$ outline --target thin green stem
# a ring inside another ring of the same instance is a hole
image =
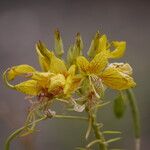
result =
[[[126,91],[129,102],[131,110],[133,121],[134,131],[136,140],[135,143],[135,148],[136,150],[140,150],[140,131],[141,133],[140,128],[140,120],[138,107],[137,105],[135,96],[132,90],[133,89],[130,89],[126,90]]]
[[[88,118],[79,116],[71,116],[59,115],[55,115],[54,118],[68,119],[73,119],[84,120],[88,120]]]
[[[28,127],[32,125],[34,123],[39,123],[41,121],[46,119],[48,117],[46,116],[43,117],[31,123],[26,126],[24,126],[18,129],[10,135],[7,139],[5,143],[5,150],[9,150],[10,148],[10,144],[12,140],[24,130]]]
[[[10,145],[12,140],[15,138],[23,131],[28,127],[34,124],[36,124],[48,118],[49,117],[45,116],[41,118],[36,120],[29,124],[22,127],[18,129],[10,135],[7,139],[5,143],[5,150],[10,150]],[[51,117],[54,117],[52,118],[67,119],[72,119],[85,120],[89,120],[87,118],[80,116],[71,116],[59,115],[55,115]]]

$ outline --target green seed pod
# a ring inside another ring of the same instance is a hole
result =
[[[126,109],[125,96],[124,97],[123,93],[120,93],[116,99],[114,101],[114,108],[113,106],[115,116],[119,119],[123,117],[124,114]]]

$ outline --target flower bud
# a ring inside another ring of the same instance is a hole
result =
[[[93,58],[96,54],[96,52],[99,47],[99,43],[100,35],[99,31],[97,31],[95,36],[92,40],[90,47],[87,54],[88,54],[89,57]]]
[[[56,29],[55,32],[54,36],[55,40],[55,48],[54,49],[57,56],[60,57],[62,56],[64,52],[63,48],[63,44],[62,39],[60,33],[58,29]]]
[[[67,56],[67,60],[69,65],[71,65],[75,63],[76,62],[76,58],[81,55],[82,55],[83,43],[82,39],[80,35],[80,33],[77,33],[75,40],[75,41],[74,45],[71,45],[68,51]]]

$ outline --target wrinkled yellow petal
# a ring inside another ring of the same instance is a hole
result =
[[[50,68],[50,64],[51,60],[52,52],[49,51],[44,44],[40,41],[36,44],[36,49],[38,56],[40,65],[43,71],[48,71]]]
[[[106,68],[104,72],[100,75],[101,78],[103,83],[107,86],[113,89],[120,90],[122,90],[130,88],[135,86],[136,84],[133,79],[133,78],[126,74],[117,70],[117,69],[113,67],[109,67],[107,68]]]
[[[99,38],[99,43],[98,52],[105,51],[106,51],[107,47],[107,36],[106,35],[102,35],[100,39]]]
[[[31,79],[38,81],[38,85],[42,87],[43,88],[48,88],[49,87],[50,79],[50,78],[54,76],[56,74],[49,72],[36,72],[32,74]]]
[[[16,76],[24,75],[25,74],[29,74],[36,71],[35,70],[33,67],[32,67],[28,65],[24,64],[25,65],[20,65],[12,67],[9,71],[8,69],[7,75],[7,79],[9,80],[13,80]]]
[[[59,87],[63,87],[65,84],[65,79],[64,75],[60,74],[58,74],[50,78],[50,83],[48,91],[54,90],[55,89]]]
[[[101,52],[97,54],[90,63],[89,72],[92,74],[98,74],[105,68],[108,63],[107,54],[106,52]]]
[[[77,76],[71,76],[71,75],[67,77],[64,89],[64,94],[68,95],[68,96],[72,93],[77,89],[78,89],[81,83],[82,79],[81,77]]]
[[[33,80],[30,80],[23,82],[14,86],[16,90],[25,94],[29,95],[33,95],[34,96],[39,94],[40,90],[38,87],[37,82],[38,81]]]
[[[119,71],[126,74],[131,76],[133,72],[133,70],[131,66],[127,63],[113,63],[109,65],[111,66],[118,69],[118,71]]]
[[[80,55],[77,59],[77,63],[76,61],[78,67],[79,67],[80,72],[87,73],[87,72],[89,68],[89,62],[85,57],[81,56]]]
[[[59,73],[66,74],[67,70],[66,66],[65,65],[64,61],[58,58],[53,54],[51,58],[50,69],[49,70],[53,73],[57,73],[55,74]]]
[[[126,48],[126,42],[122,41],[121,42],[115,41],[114,40],[113,45],[115,47],[115,51],[114,49],[111,53],[110,51],[110,56],[108,57],[113,58],[119,58],[123,56]]]

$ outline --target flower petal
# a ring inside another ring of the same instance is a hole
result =
[[[113,89],[120,90],[122,90],[130,88],[135,86],[136,84],[133,79],[133,78],[126,74],[122,72],[120,72],[117,68],[111,67],[107,67],[109,68],[106,68],[102,74],[100,76],[102,80],[103,83],[109,87]]]
[[[25,94],[29,95],[33,95],[34,96],[39,94],[40,90],[38,87],[37,82],[38,81],[33,80],[30,80],[23,82],[14,86],[16,90]]]
[[[111,52],[110,53],[109,59],[110,58],[119,58],[123,56],[126,48],[126,42],[122,41],[121,42],[115,41],[114,40],[113,45],[115,48],[115,50]]]
[[[104,36],[103,34],[99,40],[99,47],[98,48],[99,52],[104,51],[107,49],[107,37],[104,33]]]
[[[98,74],[105,68],[108,63],[107,54],[107,52],[101,52],[97,54],[90,63],[89,72],[92,74]]]
[[[79,88],[80,84],[81,84],[82,78],[79,76],[71,76],[71,75],[67,77],[64,89],[64,94],[68,95],[68,96],[78,88]]]
[[[111,66],[118,69],[119,71],[126,74],[131,76],[133,72],[133,70],[131,66],[127,63],[111,63],[110,66]]]
[[[52,73],[56,73],[57,75],[57,73],[66,74],[67,70],[66,66],[65,65],[64,61],[58,58],[53,54],[52,54],[50,66],[49,72],[50,70]]]
[[[39,86],[44,89],[44,88],[48,88],[50,83],[50,78],[54,76],[56,74],[49,72],[36,72],[32,74],[31,79],[36,80],[37,81]]]
[[[17,76],[24,75],[29,73],[29,74],[36,71],[33,67],[29,66],[30,65],[22,64],[24,65],[20,65],[12,67],[9,71],[8,69],[7,76],[7,78],[9,81],[12,80]]]
[[[84,73],[88,73],[87,72],[89,68],[89,62],[85,57],[81,56],[80,55],[77,59],[77,64],[79,68],[80,72]]]
[[[63,87],[65,84],[65,79],[64,75],[60,74],[58,74],[50,78],[50,84],[48,90],[49,91],[54,90],[59,87]]]

